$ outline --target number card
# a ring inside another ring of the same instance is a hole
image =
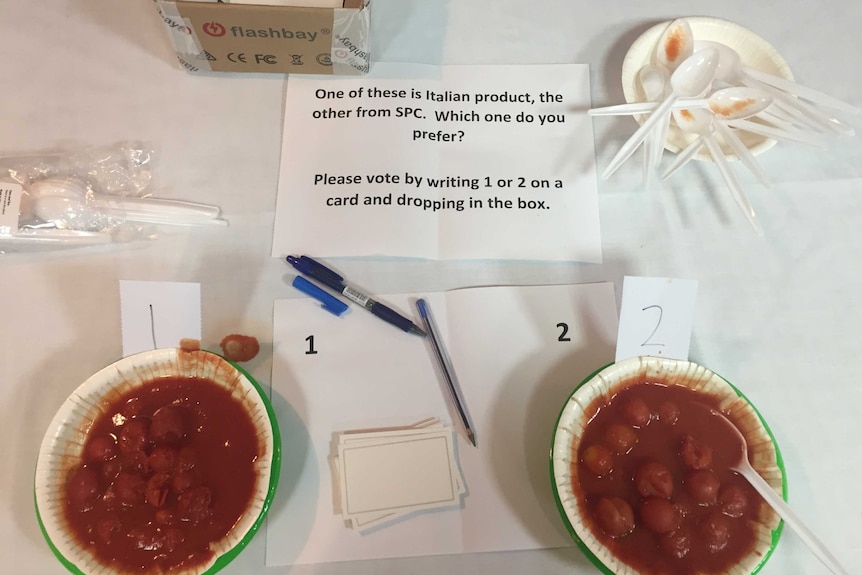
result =
[[[196,283],[133,281],[120,280],[120,289],[123,355],[127,356],[140,352],[166,347],[177,347],[182,338],[201,339],[201,316],[200,285]]]
[[[693,322],[697,288],[697,282],[692,280],[665,278],[650,278],[625,276],[624,281],[615,361],[644,355],[687,360]]]

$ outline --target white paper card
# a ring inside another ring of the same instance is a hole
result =
[[[137,281],[120,280],[120,291],[123,351],[124,356],[155,349],[178,346],[182,338],[201,339],[201,314],[200,285],[196,283]]]
[[[474,448],[456,426],[456,458],[465,491],[463,507],[382,520],[386,525],[369,530],[348,528],[333,501],[332,445],[337,433],[349,445],[347,430],[404,426],[435,415],[451,427],[457,420],[428,341],[402,332],[361,310],[338,319],[301,299],[275,301],[272,389],[285,452],[280,484],[268,518],[266,562],[270,566],[444,554],[561,547],[573,544],[556,510],[548,474],[548,447],[555,419],[574,386],[596,369],[612,361],[617,332],[616,300],[612,283],[574,285],[469,288],[444,293],[377,295],[382,302],[416,319],[415,300],[423,296],[432,307],[476,428],[479,448]],[[316,353],[308,353],[311,335]],[[353,526],[362,527],[363,516]]]
[[[689,351],[697,291],[697,282],[693,280],[665,278],[653,278],[628,276],[624,279],[616,354],[616,361],[637,356],[656,356],[674,359],[687,360]]]
[[[20,184],[8,182],[0,182],[0,234],[6,234],[10,235],[15,234],[18,230],[18,223],[22,188]]]
[[[589,67],[582,64],[487,66],[437,66],[413,64],[376,63],[368,77],[290,75],[287,86],[281,161],[272,256],[308,251],[321,257],[378,255],[440,259],[522,259],[601,262],[601,253],[592,123],[584,111],[590,107]],[[339,230],[335,233],[319,234],[320,229]]]
[[[416,437],[397,442],[372,445],[341,445],[339,456],[345,481],[343,488],[345,512],[349,515],[441,503],[454,503],[458,494],[451,467],[451,432],[448,439],[445,434],[435,434],[428,437]]]

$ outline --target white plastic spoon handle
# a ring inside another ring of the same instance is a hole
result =
[[[733,120],[726,122],[729,126],[777,140],[803,144],[823,148],[827,147],[822,142],[809,136],[799,133],[791,132],[747,120]]]
[[[653,160],[652,147],[653,143],[651,138],[647,138],[644,143],[643,156],[643,163],[642,167],[643,171],[642,175],[644,188],[648,189],[650,184],[653,167],[652,158]]]
[[[144,211],[126,210],[103,210],[101,214],[115,216],[129,222],[170,225],[185,226],[217,226],[221,227],[228,226],[228,221],[223,219],[202,216],[175,214],[163,214]]]
[[[654,130],[651,136],[652,144],[652,165],[659,166],[664,152],[667,135],[670,122],[671,116],[667,115],[658,125]]]
[[[835,557],[796,514],[792,509],[750,465],[744,464],[739,466],[737,470],[798,535],[820,561],[835,575],[849,575],[848,571],[842,567]]]
[[[783,91],[750,77],[744,77],[743,81],[747,85],[761,89],[772,96],[776,106],[792,114],[799,120],[815,129],[836,135],[853,135],[854,131],[851,127],[847,126],[835,118],[829,116],[809,103],[794,97]]]
[[[658,122],[663,118],[667,121],[666,116],[669,111],[676,100],[679,97],[673,94],[654,110],[638,129],[622,146],[603,173],[602,178],[607,179],[627,160],[649,134],[652,129],[657,126]]]
[[[591,109],[587,112],[589,116],[606,116],[633,115],[651,113],[660,106],[661,102],[635,102],[637,103],[622,104],[596,108]],[[694,99],[688,98],[679,98],[671,108],[671,110],[693,108],[703,108],[707,107],[709,103],[709,99],[698,98]]]
[[[861,111],[859,108],[822,92],[796,83],[787,79],[769,74],[747,66],[743,66],[743,72],[755,79],[770,85],[786,92],[794,94],[811,102],[850,114],[857,114]]]
[[[676,158],[660,176],[660,180],[665,180],[691,160],[703,146],[703,140],[699,135],[685,148],[677,154]]]
[[[145,198],[109,197],[102,194],[94,197],[93,205],[98,208],[143,211],[162,214],[193,215],[204,217],[218,217],[221,211],[218,206],[172,199],[154,198]]]
[[[770,181],[760,165],[756,160],[753,155],[735,133],[723,121],[717,120],[714,123],[715,128],[741,161],[743,162],[761,183],[767,187],[771,187]]]
[[[763,111],[755,116],[755,117],[766,121],[778,128],[790,131],[797,129],[791,120],[787,118],[775,113],[775,108]]]
[[[748,120],[730,120],[727,125],[738,130],[742,130],[770,138],[783,142],[789,142],[795,144],[803,144],[817,148],[826,148],[826,144],[818,139],[798,131],[783,130]]]
[[[730,167],[718,144],[711,135],[704,135],[702,138],[718,168],[730,191],[733,198],[759,236],[763,236],[763,231],[755,212],[731,168]]]

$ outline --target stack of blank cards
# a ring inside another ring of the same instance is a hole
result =
[[[334,489],[346,525],[359,530],[370,529],[420,511],[443,508],[460,509],[466,488],[455,457],[452,428],[442,426],[437,419],[428,419],[409,427],[340,433],[337,446],[337,455],[333,456]]]

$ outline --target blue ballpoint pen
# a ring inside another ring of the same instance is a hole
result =
[[[311,258],[306,256],[295,257],[287,256],[286,261],[295,267],[300,273],[318,281],[368,310],[374,315],[406,332],[425,337],[426,333],[409,319],[363,293],[345,284],[343,277]]]
[[[445,349],[438,329],[431,313],[430,307],[424,299],[420,299],[415,303],[428,332],[431,343],[445,379],[452,403],[458,413],[465,431],[470,442],[477,447],[476,435],[463,399],[459,391],[459,387],[451,361]]]

